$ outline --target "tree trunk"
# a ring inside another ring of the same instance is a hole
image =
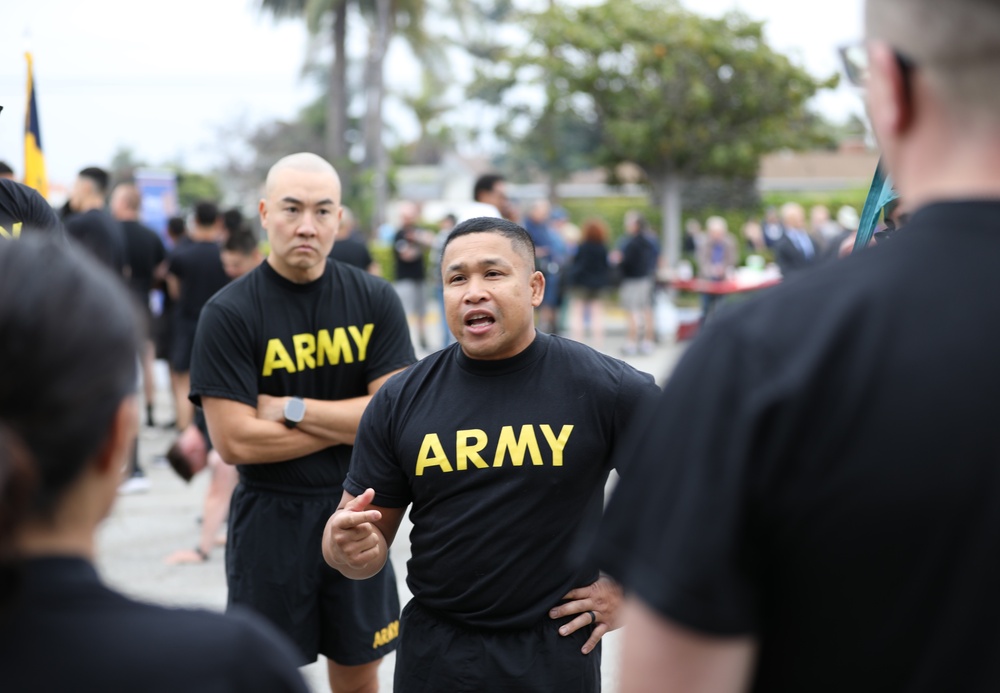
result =
[[[339,168],[344,168],[349,155],[346,135],[347,127],[347,105],[348,98],[347,79],[346,31],[348,0],[338,0],[335,6],[335,14],[333,28],[334,61],[329,74],[327,97],[327,122],[325,134],[325,148],[328,159]]]
[[[681,201],[682,177],[675,172],[669,171],[655,179],[655,184],[657,191],[655,197],[659,200],[662,217],[662,256],[667,267],[673,270],[681,258],[682,245],[681,230],[682,205]]]
[[[392,30],[392,0],[376,0],[376,22],[371,35],[369,51],[365,135],[365,167],[373,170],[372,183],[374,195],[372,226],[376,229],[385,221],[388,198],[388,159],[383,140],[383,127],[382,106],[384,94],[384,60]]]

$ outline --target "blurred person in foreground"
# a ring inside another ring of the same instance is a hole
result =
[[[600,690],[600,638],[617,625],[618,585],[600,576],[594,566],[574,567],[567,557],[570,540],[580,523],[599,521],[614,443],[624,435],[624,427],[658,391],[652,377],[584,345],[536,330],[532,310],[544,299],[544,275],[535,269],[535,252],[527,230],[501,218],[476,218],[457,225],[443,248],[442,268],[447,319],[458,343],[435,353],[388,382],[375,396],[362,418],[340,506],[327,523],[322,546],[327,563],[358,581],[379,575],[406,510],[410,503],[412,557],[407,566],[407,583],[414,596],[402,614],[394,683],[394,693],[435,693],[446,691],[590,692]]]
[[[867,106],[885,164],[899,192],[914,210],[902,234],[802,276],[716,320],[687,352],[657,406],[623,453],[634,462],[612,499],[599,547],[602,565],[631,591],[622,651],[622,692],[722,691],[1000,691],[1000,551],[1000,435],[994,402],[1000,387],[1000,272],[1000,51],[1000,3],[977,0],[866,0],[867,40],[859,55],[868,57]]]
[[[57,215],[45,199],[34,189],[10,179],[0,178],[0,241],[20,238],[23,232],[52,234],[61,239],[65,238],[64,229]]]
[[[0,244],[0,388],[0,682],[4,691],[103,693],[107,691],[210,692],[226,690],[305,693],[307,688],[296,670],[293,647],[261,618],[246,612],[232,616],[157,606],[136,601],[105,586],[95,569],[97,528],[112,509],[124,466],[137,435],[137,355],[143,344],[136,314],[122,283],[77,248],[26,238],[20,242]]]

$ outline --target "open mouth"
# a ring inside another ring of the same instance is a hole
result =
[[[473,328],[485,328],[495,323],[495,319],[491,315],[478,313],[474,313],[467,316],[465,320],[466,326]]]

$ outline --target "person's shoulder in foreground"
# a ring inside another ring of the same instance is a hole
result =
[[[9,627],[0,639],[0,679],[13,690],[54,691],[68,690],[87,691],[131,690],[207,692],[221,690],[300,693],[307,689],[297,668],[299,657],[288,641],[256,614],[239,610],[226,615],[195,609],[168,608],[130,599],[104,586],[88,561],[69,557],[38,559],[25,564],[25,591],[5,615]],[[108,667],[106,653],[114,653],[117,664]],[[58,657],[59,666],[51,666],[47,657]]]
[[[45,232],[56,235],[60,238],[64,237],[64,229],[56,214],[48,203],[36,190],[12,180],[0,178],[0,238],[18,238],[23,231],[36,232]]]

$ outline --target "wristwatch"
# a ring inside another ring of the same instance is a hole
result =
[[[301,398],[295,397],[291,397],[286,403],[284,407],[284,423],[289,429],[293,428],[304,419],[306,408],[305,401]]]

